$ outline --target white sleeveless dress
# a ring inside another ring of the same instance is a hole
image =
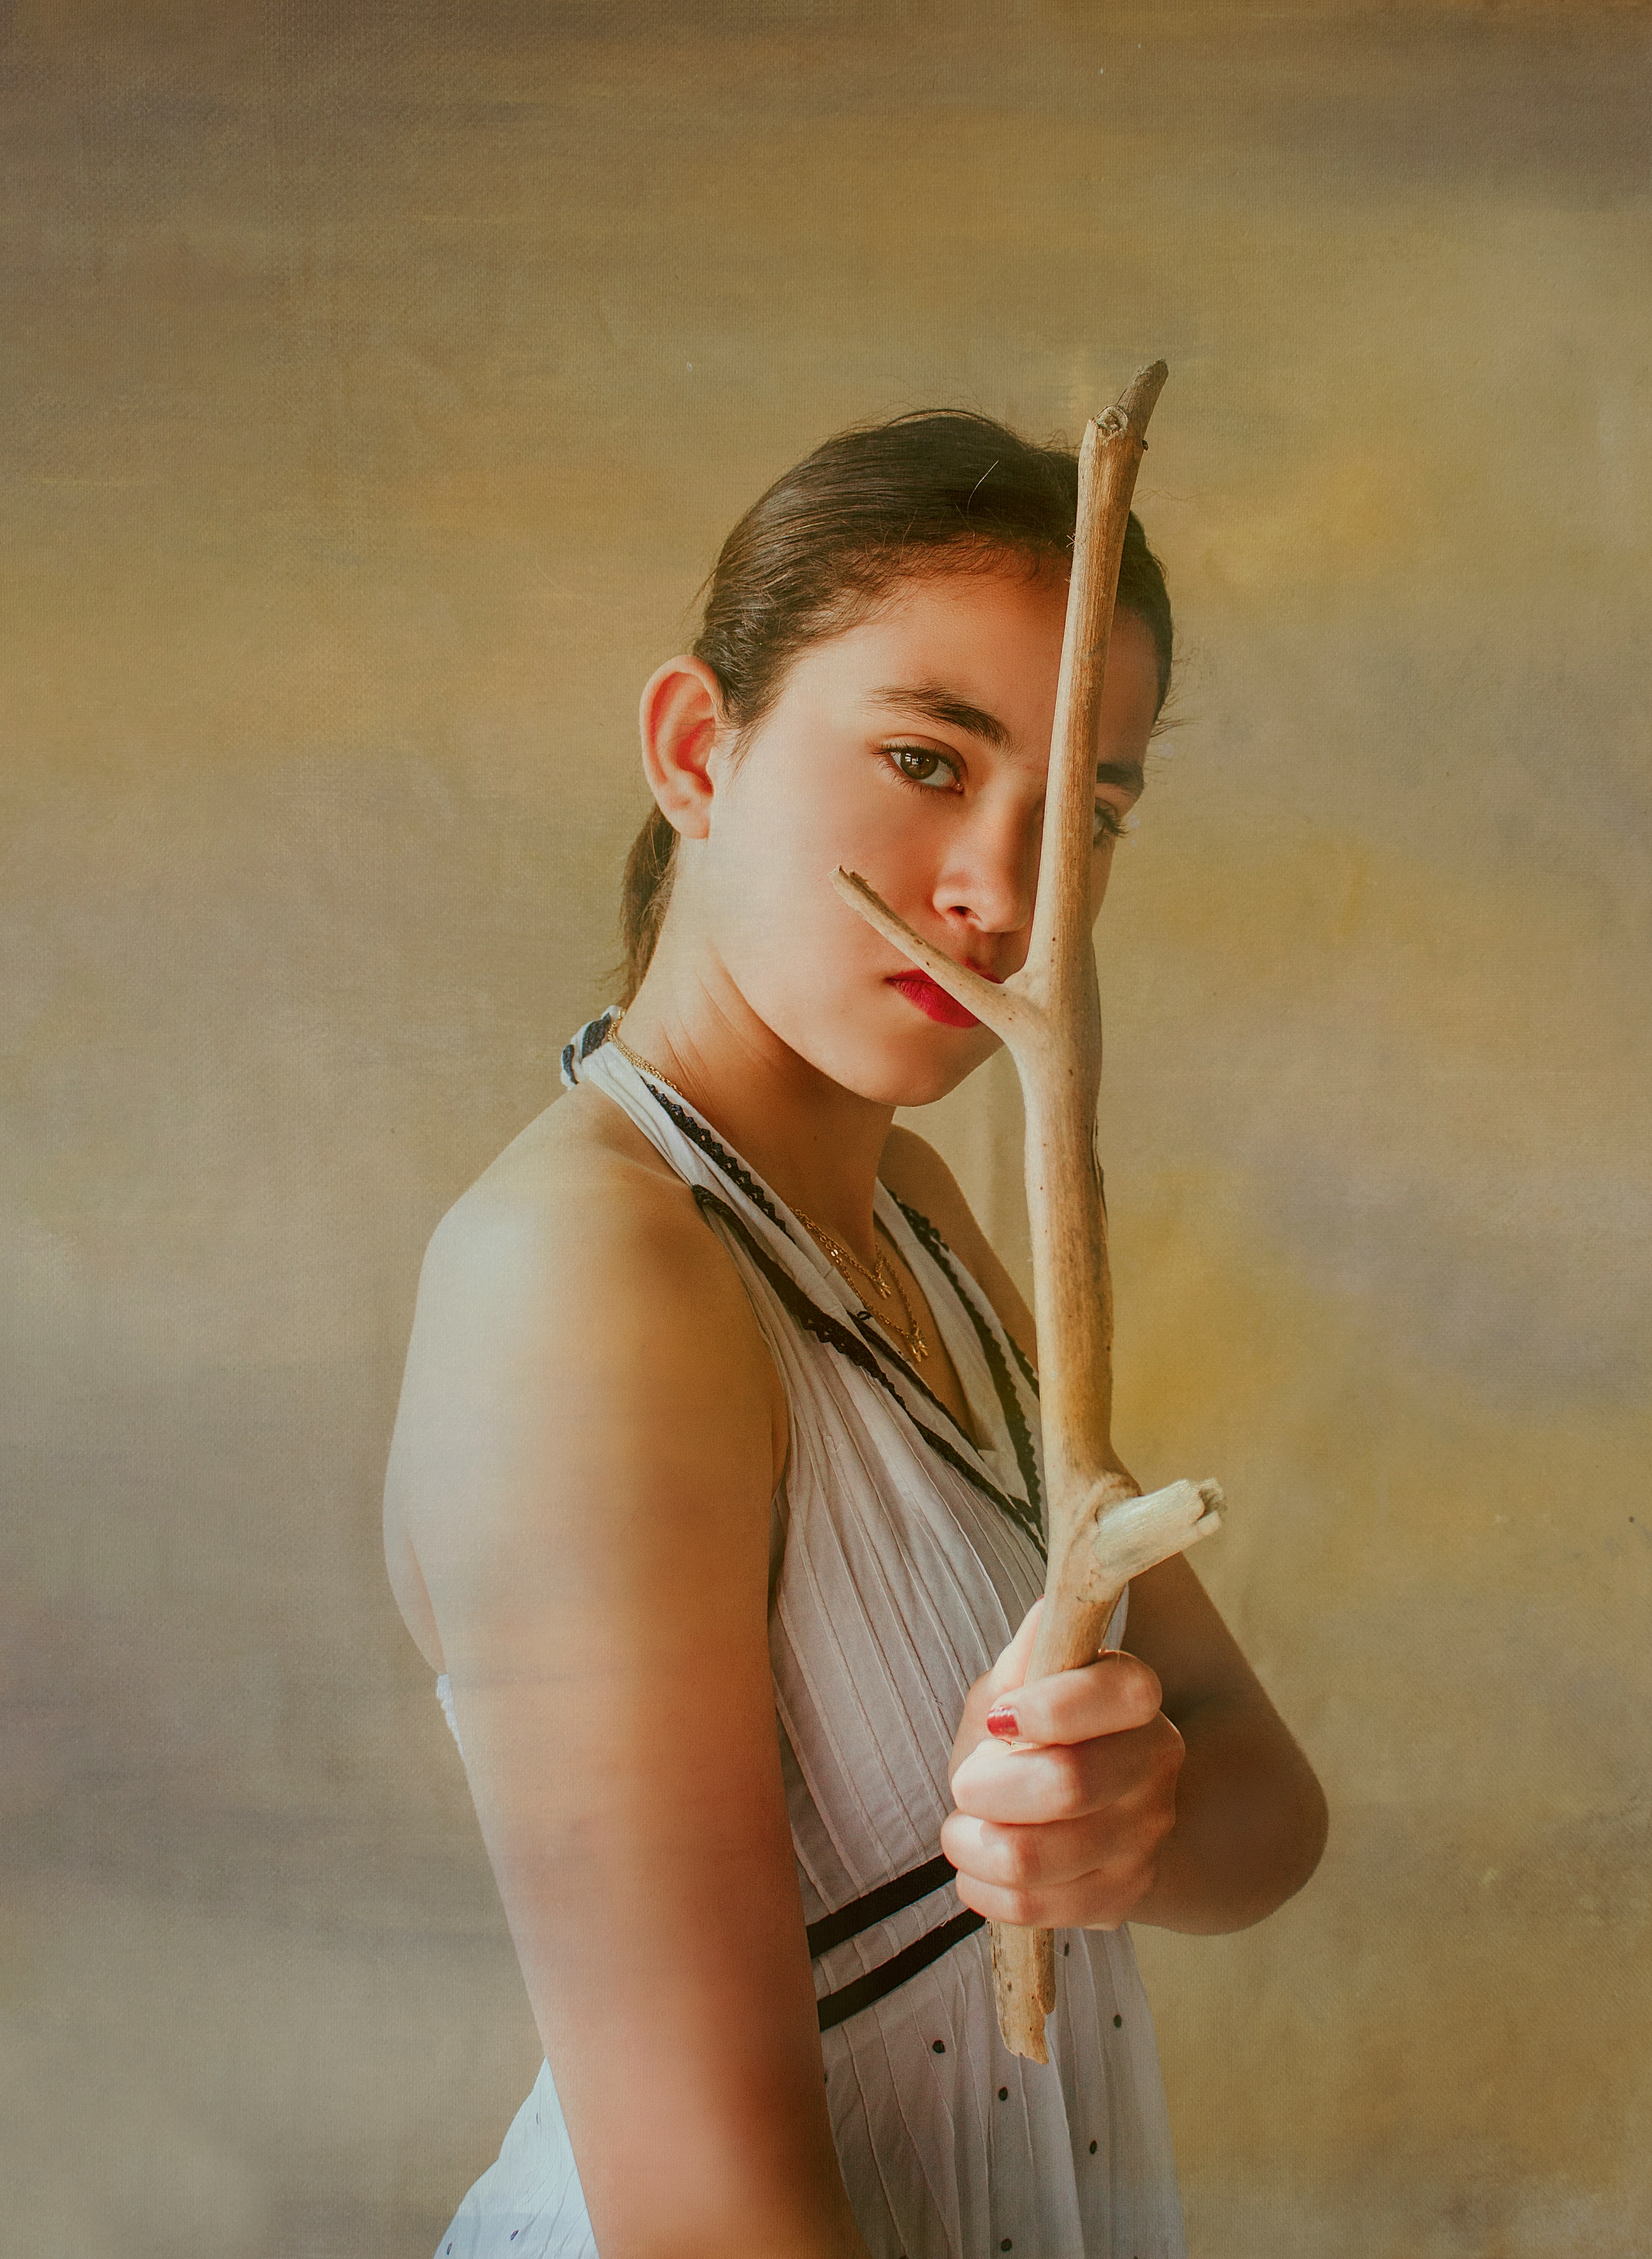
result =
[[[1186,2249],[1156,2040],[1127,1931],[1062,1933],[1048,2067],[1008,2055],[998,2034],[986,1929],[959,1906],[938,1848],[953,1734],[971,1684],[992,1664],[1043,1587],[1041,1469],[1036,1383],[982,1293],[926,1220],[877,1187],[876,1212],[922,1284],[967,1399],[979,1448],[908,1367],[795,1217],[685,1101],[604,1043],[612,1014],[582,1029],[564,1052],[564,1081],[594,1083],[623,1109],[690,1187],[738,1269],[787,1393],[791,1429],[787,1476],[774,1501],[769,1624],[774,1686],[790,1815],[819,2000],[826,2094],[844,2181],[873,2259],[1180,2259]],[[437,2248],[437,2259],[598,2259],[569,2141],[545,2065],[490,2168],[471,2190]]]

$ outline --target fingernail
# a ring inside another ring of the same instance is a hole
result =
[[[999,1739],[1013,1739],[1018,1737],[1019,1728],[1016,1714],[1013,1707],[1000,1704],[988,1712],[986,1722],[988,1732]]]

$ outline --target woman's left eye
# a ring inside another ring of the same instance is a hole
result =
[[[918,786],[950,787],[958,780],[958,766],[950,757],[933,749],[916,745],[895,745],[885,746],[884,750],[904,780]]]

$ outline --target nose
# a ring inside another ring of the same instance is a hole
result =
[[[993,808],[979,806],[954,830],[938,878],[934,899],[936,909],[950,926],[1003,937],[1023,933],[1030,928],[1036,887],[1041,830],[1040,811],[1017,808],[1007,801]]]

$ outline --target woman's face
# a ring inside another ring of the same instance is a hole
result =
[[[869,622],[805,649],[737,758],[724,742],[711,754],[709,832],[690,847],[688,879],[701,938],[750,1009],[791,1048],[842,1086],[883,1103],[918,1105],[944,1094],[997,1048],[997,1038],[965,1016],[837,894],[830,880],[838,866],[860,873],[902,919],[958,960],[1000,980],[1021,967],[1029,949],[1066,594],[1065,580],[1015,567],[908,581]],[[1100,909],[1118,828],[1139,795],[1158,689],[1151,631],[1134,615],[1119,615],[1113,631],[1100,719],[1091,913]]]

